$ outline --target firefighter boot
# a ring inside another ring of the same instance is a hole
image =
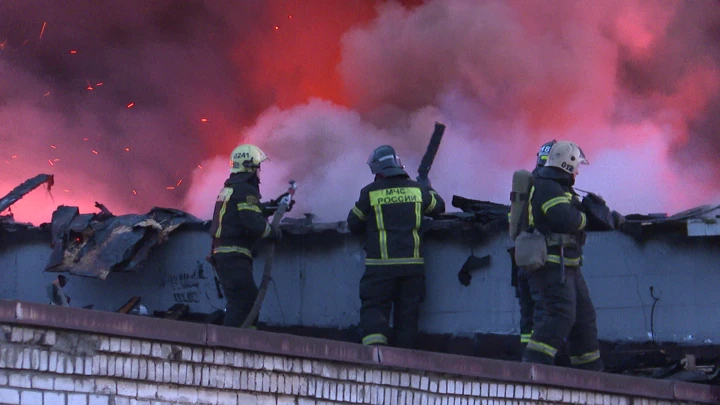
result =
[[[554,358],[547,354],[534,350],[525,348],[524,354],[523,355],[522,362],[527,363],[534,363],[539,364],[554,365]]]

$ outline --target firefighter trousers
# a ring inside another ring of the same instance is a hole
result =
[[[549,264],[533,272],[529,278],[530,286],[535,296],[535,321],[534,330],[524,352],[523,361],[547,364],[554,364],[555,355],[559,347],[566,339],[569,345],[570,359],[573,367],[591,370],[601,370],[605,367],[600,357],[596,323],[596,313],[580,267],[566,265],[564,281],[558,264]]]
[[[251,311],[258,292],[258,288],[253,277],[253,261],[246,255],[232,252],[230,253],[217,253],[213,254],[213,259],[215,263],[215,268],[218,274],[227,302],[226,307],[226,311],[223,325],[235,327],[240,327]],[[252,323],[253,327],[256,323],[257,317]]]
[[[425,286],[424,265],[393,265],[389,266],[366,266],[366,270],[360,282],[359,293],[361,301],[360,318],[360,326],[363,336],[362,343],[368,345],[388,345],[391,334],[391,329],[389,325],[391,310],[393,314],[394,342],[397,347],[413,348],[418,334],[419,307],[425,296]]]
[[[520,323],[521,343],[526,344],[529,340],[533,330],[534,321],[533,321],[535,302],[532,296],[531,290],[528,277],[524,271],[520,270],[517,277],[516,294],[520,308]]]

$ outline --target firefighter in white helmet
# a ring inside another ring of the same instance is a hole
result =
[[[211,229],[212,243],[211,261],[217,272],[227,300],[224,325],[237,327],[241,325],[250,312],[259,291],[253,278],[253,254],[251,247],[258,240],[264,238],[280,238],[280,229],[273,229],[266,219],[277,209],[278,203],[284,195],[267,203],[260,203],[261,196],[259,188],[261,164],[269,159],[265,153],[255,145],[243,144],[232,150],[230,174],[216,200]],[[294,201],[287,207],[290,212]]]
[[[520,323],[521,343],[523,346],[527,344],[531,336],[533,328],[533,318],[535,310],[541,312],[542,308],[536,308],[529,284],[527,273],[518,268],[514,261],[515,246],[507,250],[511,255],[512,266],[511,283],[515,290],[520,309]],[[534,177],[537,173],[547,163],[550,149],[558,142],[554,139],[543,144],[537,153],[536,166],[532,173]]]
[[[574,367],[601,371],[604,367],[600,356],[596,324],[596,313],[581,270],[582,260],[582,250],[588,218],[581,202],[573,188],[580,166],[590,164],[579,146],[573,142],[559,141],[551,147],[545,167],[538,168],[534,176],[534,184],[530,192],[530,227],[544,235],[548,242],[546,263],[539,268],[528,272],[530,287],[537,299],[535,307],[535,322],[532,333],[524,352],[523,361],[547,364],[554,364],[556,352],[564,340],[568,341],[571,358],[571,363]]]

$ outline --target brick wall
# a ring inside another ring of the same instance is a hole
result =
[[[715,403],[720,397],[714,387],[569,370],[560,368],[386,348],[370,348],[348,343],[218,327],[21,303],[16,306],[13,322],[3,318],[0,305],[0,404],[69,405],[264,404],[282,405],[360,404],[436,404],[440,405],[553,404],[643,404]],[[203,344],[191,344],[196,332],[202,331]],[[40,323],[60,323],[68,320],[65,329]],[[144,337],[157,332],[158,340]]]

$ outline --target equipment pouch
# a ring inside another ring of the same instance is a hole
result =
[[[546,243],[548,247],[556,246],[569,247],[573,248],[577,247],[576,237],[570,234],[565,234],[551,233],[546,236]],[[581,244],[584,245],[584,239]]]
[[[515,261],[518,267],[528,272],[536,270],[544,265],[547,259],[547,246],[545,236],[537,231],[529,232],[524,231],[520,233],[515,241]]]

